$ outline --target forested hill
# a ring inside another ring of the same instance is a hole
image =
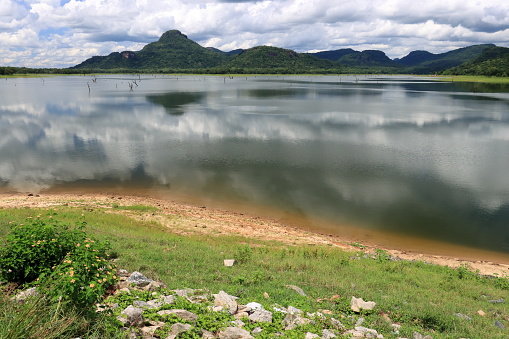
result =
[[[457,68],[465,63],[475,63],[482,55],[487,66],[492,58],[500,58],[504,53],[495,46],[487,44],[470,46],[439,54],[435,54],[425,51],[415,51],[400,59],[390,59],[384,52],[375,50],[357,51],[349,49],[311,53],[301,53],[277,47],[259,46],[244,50],[235,50],[227,53],[214,48],[202,47],[177,30],[172,30],[163,34],[159,40],[148,44],[140,51],[115,52],[105,56],[95,56],[70,69],[84,72],[101,71],[113,72],[124,71],[153,72],[179,72],[228,73],[331,73],[399,73],[432,74],[447,72],[453,67],[466,73],[473,68]],[[485,51],[493,49],[496,51],[484,55]]]
[[[444,72],[444,74],[465,75],[492,76],[509,77],[509,48],[501,47],[492,47],[483,51],[483,52],[480,56],[461,65],[450,69]]]

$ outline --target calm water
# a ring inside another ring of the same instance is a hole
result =
[[[60,77],[40,79],[0,79],[0,188],[4,191],[34,192],[49,188],[69,185],[154,189],[171,194],[201,197],[204,201],[233,202],[239,206],[255,206],[297,215],[307,220],[327,220],[338,225],[345,223],[368,229],[405,234],[509,252],[509,89],[503,87],[431,81],[424,78],[392,77],[241,77],[237,78],[184,76],[99,76],[95,82],[92,77]]]

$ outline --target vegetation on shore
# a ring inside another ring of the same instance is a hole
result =
[[[509,280],[505,277],[489,277],[477,275],[467,265],[455,270],[425,263],[395,260],[382,250],[370,256],[362,252],[346,252],[336,247],[323,245],[290,245],[275,241],[266,241],[242,237],[232,234],[201,235],[192,231],[197,222],[188,216],[172,215],[170,228],[157,223],[144,221],[144,215],[159,213],[154,206],[124,206],[114,203],[100,208],[56,206],[51,209],[28,208],[0,210],[0,234],[5,248],[12,245],[12,226],[24,224],[29,229],[54,226],[58,228],[80,223],[79,234],[87,234],[82,241],[70,240],[74,243],[84,243],[85,239],[92,240],[106,253],[104,244],[109,243],[119,267],[141,271],[147,276],[163,282],[171,289],[189,288],[216,291],[223,290],[240,298],[239,302],[246,304],[252,301],[262,302],[267,309],[274,304],[299,307],[305,311],[329,310],[337,316],[344,315],[342,322],[355,324],[360,316],[365,318],[365,326],[375,329],[387,338],[412,337],[414,331],[431,335],[435,338],[455,338],[504,337],[509,326],[509,309],[506,303],[493,303],[508,296]],[[45,338],[66,338],[79,336],[83,338],[121,337],[122,333],[108,314],[98,315],[82,311],[88,308],[78,307],[71,297],[51,301],[40,297],[24,304],[12,303],[9,298],[17,293],[4,284],[0,301],[0,338],[24,338],[32,336],[41,328],[32,324],[35,319],[46,325]],[[378,302],[375,311],[357,315],[349,309],[349,300],[354,296]],[[286,288],[285,285],[297,285],[304,289],[308,296],[304,297]],[[402,325],[399,336],[393,333],[387,318]],[[239,264],[232,267],[223,267],[223,259],[235,258]],[[49,283],[55,293],[63,293],[62,285]],[[56,271],[69,275],[69,264]],[[78,264],[87,258],[83,253],[75,258]],[[495,320],[506,326],[505,330],[494,325]],[[35,239],[24,248],[31,253],[32,245]],[[185,234],[176,234],[175,229],[185,229]],[[15,329],[22,332],[16,336],[12,334]],[[457,314],[467,315],[470,319],[457,316]],[[270,298],[263,298],[265,292]]]

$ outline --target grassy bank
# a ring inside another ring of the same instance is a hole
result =
[[[477,76],[444,76],[446,75],[442,76],[436,77],[437,80],[442,81],[466,82],[479,82],[486,83],[505,84],[509,83],[509,77],[499,77]]]
[[[277,241],[268,241],[217,232],[205,235],[192,229],[206,227],[206,223],[198,223],[196,218],[178,214],[171,217],[170,226],[147,220],[146,216],[159,213],[156,207],[139,205],[123,206],[113,202],[100,208],[59,206],[44,208],[0,209],[0,234],[2,238],[9,232],[11,222],[21,223],[38,215],[43,219],[55,219],[73,225],[77,219],[87,221],[86,232],[101,240],[107,240],[118,257],[117,265],[130,271],[140,271],[150,278],[161,281],[171,289],[202,288],[215,292],[222,290],[239,297],[239,303],[260,302],[268,309],[275,304],[298,307],[306,311],[329,310],[346,324],[352,327],[361,315],[366,319],[363,326],[374,328],[386,338],[413,337],[413,331],[431,335],[435,338],[506,338],[509,334],[509,308],[506,303],[494,303],[490,300],[506,299],[509,294],[509,280],[505,278],[490,278],[477,275],[466,266],[455,270],[440,266],[416,262],[392,260],[383,250],[371,256],[361,252],[347,252],[336,247],[325,245],[292,245]],[[104,325],[108,321],[100,320],[83,320],[76,333],[85,337],[99,337],[108,333],[112,338],[114,329]],[[376,311],[356,316],[350,309],[349,304],[352,295],[377,302]],[[284,286],[297,285],[307,292],[305,298]],[[223,267],[223,259],[235,258],[239,264],[232,267]],[[4,318],[10,316],[9,303],[3,302],[1,306]],[[402,325],[399,335],[392,333],[391,321]],[[507,327],[502,329],[494,325],[495,320]],[[84,331],[83,326],[97,327],[91,331]],[[468,316],[470,320],[458,317],[458,313]],[[59,315],[53,315],[54,322],[59,319]],[[483,311],[485,316],[478,315],[477,311]],[[61,337],[69,337],[69,331]]]

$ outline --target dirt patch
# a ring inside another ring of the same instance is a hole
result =
[[[111,208],[111,213],[120,213],[141,220],[157,222],[178,234],[235,235],[266,240],[272,240],[289,244],[317,244],[341,247],[346,250],[358,251],[360,247],[351,245],[349,241],[336,236],[318,234],[282,224],[276,221],[251,215],[200,206],[196,206],[148,197],[126,196],[115,196],[99,194],[46,194],[42,195],[0,194],[0,208],[49,208],[57,206],[65,206],[85,208]],[[407,260],[417,260],[452,267],[457,267],[466,264],[483,274],[509,275],[509,261],[502,260],[498,261],[472,260],[465,256],[458,256],[452,257],[383,248],[392,255]],[[135,205],[152,206],[158,210],[140,213],[116,208],[112,206],[132,206]],[[366,244],[362,244],[363,249],[368,252],[381,247]]]

